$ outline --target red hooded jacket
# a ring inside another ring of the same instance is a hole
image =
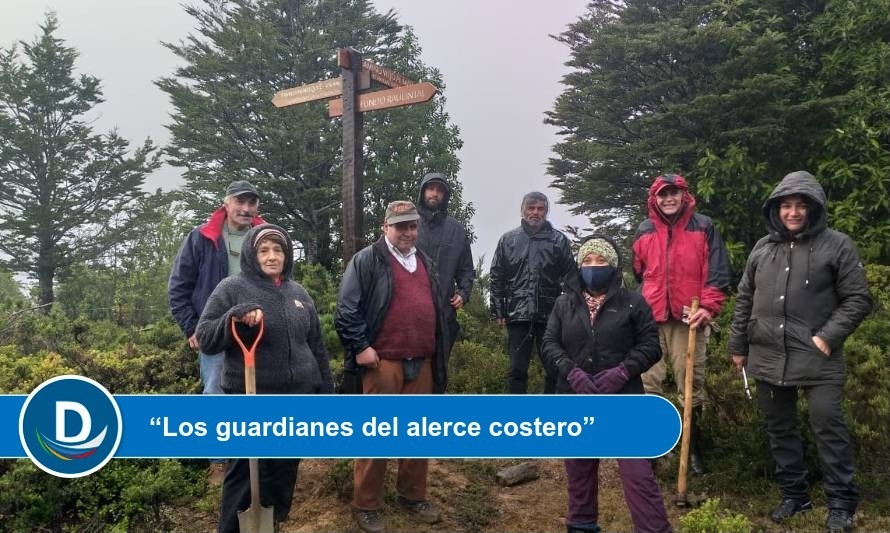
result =
[[[687,183],[682,176],[670,174],[656,178],[649,190],[648,201],[648,218],[640,224],[633,246],[633,267],[635,276],[641,283],[641,292],[649,305],[657,322],[662,323],[672,319],[681,319],[683,307],[690,305],[692,298],[699,297],[701,306],[713,315],[719,313],[725,298],[724,290],[730,285],[731,275],[727,251],[720,235],[710,218],[695,212],[696,200],[689,192]],[[675,186],[683,191],[682,207],[676,216],[669,219],[662,214],[656,203],[656,194],[665,186]]]

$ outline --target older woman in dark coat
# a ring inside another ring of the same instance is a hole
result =
[[[640,375],[661,358],[657,326],[649,307],[640,294],[621,287],[620,255],[614,243],[607,238],[595,236],[585,241],[580,248],[577,257],[578,270],[568,274],[565,279],[566,292],[557,299],[543,339],[543,358],[558,370],[557,393],[582,394],[643,394],[644,390]],[[642,459],[618,459],[618,467],[635,532],[665,533],[671,531],[661,493],[648,460]],[[568,533],[595,533],[600,531],[598,524],[598,477],[599,459],[566,459],[569,505],[566,521]]]
[[[263,321],[265,330],[256,351],[256,389],[259,394],[296,394],[329,393],[333,391],[330,367],[314,302],[302,286],[291,279],[293,264],[293,243],[281,227],[270,224],[253,227],[246,235],[241,252],[241,273],[237,276],[225,278],[214,290],[207,302],[196,330],[200,345],[211,353],[225,352],[222,381],[222,388],[226,394],[243,394],[245,390],[243,353],[233,339],[230,323],[234,320],[240,336],[248,347],[256,338],[258,324]],[[274,506],[274,519],[276,523],[284,521],[289,513],[293,497],[299,459],[267,459],[259,461],[262,506]],[[247,459],[230,460],[223,485],[219,525],[219,533],[238,533],[237,511],[247,509],[250,503],[249,468]]]

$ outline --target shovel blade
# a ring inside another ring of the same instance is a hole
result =
[[[274,533],[274,516],[272,507],[261,507],[253,505],[246,510],[237,512],[240,533]]]

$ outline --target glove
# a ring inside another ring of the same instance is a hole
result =
[[[593,378],[594,386],[604,394],[613,394],[618,392],[625,386],[629,379],[629,375],[624,364],[622,363],[614,367],[602,371],[596,374]]]
[[[567,379],[573,391],[578,394],[599,394],[600,391],[588,374],[576,366],[568,374]]]
[[[561,357],[556,363],[558,373],[558,377],[562,379],[567,379],[568,374],[572,369],[576,367],[572,361],[567,357]]]

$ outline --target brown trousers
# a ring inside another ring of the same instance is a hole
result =
[[[667,373],[667,360],[672,365],[673,373],[680,397],[679,402],[683,404],[685,384],[685,358],[688,346],[689,326],[681,321],[672,319],[667,322],[658,325],[661,348],[663,354],[662,359],[641,376],[646,393],[665,396],[662,385]],[[708,338],[709,328],[704,327],[697,330],[694,360],[693,385],[693,407],[701,406],[705,400],[704,387],[706,355],[706,347]]]
[[[403,364],[401,360],[381,360],[378,369],[365,368],[362,381],[364,394],[431,394],[433,387],[431,359],[426,359],[417,378],[409,382],[404,382],[403,371]],[[384,507],[384,483],[387,463],[387,459],[358,459],[354,459],[354,488],[352,505],[358,510],[378,510]],[[398,470],[396,488],[398,494],[410,500],[427,500],[427,481],[428,459],[398,459]]]

